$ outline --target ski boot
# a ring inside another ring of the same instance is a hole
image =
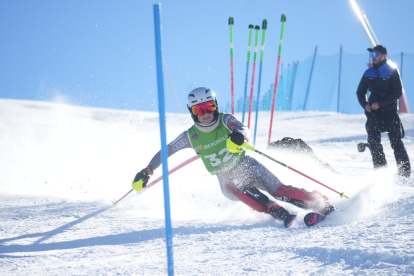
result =
[[[292,215],[285,209],[281,206],[276,204],[272,206],[268,206],[268,208],[267,213],[268,213],[273,217],[276,219],[278,219],[284,221],[284,224],[286,228],[290,227],[296,217],[296,215]]]

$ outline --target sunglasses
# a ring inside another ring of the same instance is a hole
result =
[[[379,54],[376,52],[371,52],[371,56],[374,57],[378,57]]]
[[[202,103],[201,103],[192,107],[192,113],[196,116],[202,116],[206,113],[208,113],[209,114],[215,112],[217,108],[215,101],[210,101]]]

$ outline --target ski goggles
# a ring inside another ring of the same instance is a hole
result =
[[[374,57],[378,57],[379,54],[376,52],[371,52],[371,56]]]
[[[211,114],[209,113],[213,113],[217,108],[215,101],[207,101],[209,102],[204,102],[199,104],[192,107],[192,113],[196,116],[202,116],[206,113]]]

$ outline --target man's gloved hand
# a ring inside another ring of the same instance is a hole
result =
[[[240,132],[236,130],[235,129],[229,136],[226,142],[226,146],[228,150],[232,153],[237,153],[241,152],[247,143],[245,143],[245,136]]]
[[[153,173],[150,167],[148,166],[136,174],[136,175],[132,183],[132,186],[136,191],[141,192],[142,188],[146,187],[148,181],[153,174]]]

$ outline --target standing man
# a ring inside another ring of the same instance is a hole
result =
[[[405,177],[409,177],[411,172],[410,161],[403,143],[401,140],[402,136],[401,130],[403,130],[401,121],[398,114],[398,106],[399,99],[402,95],[402,83],[398,69],[390,65],[387,61],[387,48],[381,45],[378,45],[373,48],[366,49],[371,53],[373,67],[366,70],[358,86],[357,95],[359,103],[365,110],[365,114],[367,118],[366,126],[366,130],[368,134],[368,142],[373,160],[374,168],[385,167],[387,164],[381,143],[381,132],[387,131],[397,164],[398,168],[398,175]],[[366,96],[368,88],[371,93],[368,100]]]

